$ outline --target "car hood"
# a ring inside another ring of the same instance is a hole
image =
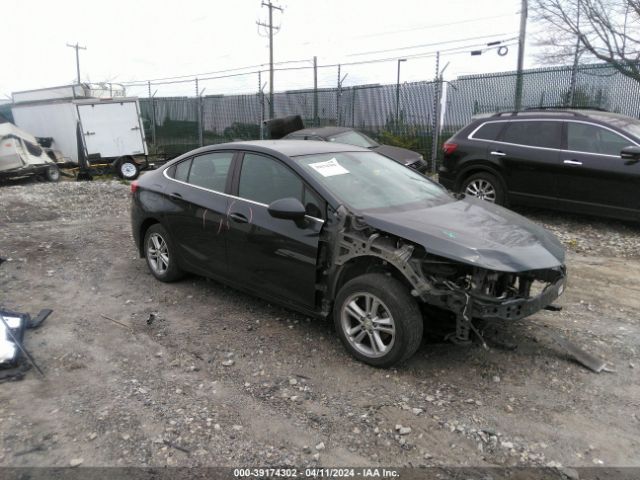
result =
[[[359,212],[362,219],[370,226],[423,246],[428,253],[444,257],[467,264],[496,271],[511,272],[519,272],[558,267],[564,263],[564,248],[553,234],[523,217],[499,206],[471,197],[466,197],[461,200],[431,207],[381,213],[370,211]]]
[[[420,159],[421,157],[419,153],[404,148],[387,145],[380,145],[371,149],[371,150],[390,158],[400,163],[405,164],[412,163]]]

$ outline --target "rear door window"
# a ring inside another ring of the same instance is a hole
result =
[[[188,183],[204,188],[220,192],[224,192],[230,167],[233,157],[233,152],[216,152],[198,156],[193,159],[188,178]]]
[[[559,149],[561,145],[561,132],[562,122],[558,121],[513,121],[508,123],[502,135],[501,141],[518,145]]]
[[[620,135],[610,130],[595,125],[576,122],[567,122],[567,149],[574,151],[619,156],[622,149],[634,144]]]

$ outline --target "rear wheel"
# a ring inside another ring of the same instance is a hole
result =
[[[466,195],[473,196],[491,203],[495,203],[504,206],[505,200],[504,190],[500,181],[495,175],[484,172],[480,172],[470,175],[463,183],[462,190]]]
[[[135,180],[139,175],[140,170],[138,165],[132,158],[128,157],[124,157],[116,162],[116,172],[119,177],[126,180]]]
[[[346,283],[337,295],[334,308],[334,323],[340,338],[348,351],[357,359],[375,367],[389,367],[411,357],[419,347],[423,332],[423,320],[417,303],[403,284],[391,276],[376,273],[359,276]]]
[[[57,165],[52,165],[48,167],[47,167],[44,173],[44,175],[47,181],[52,182],[58,182],[60,179],[60,171]]]
[[[177,260],[173,243],[166,229],[160,224],[153,224],[146,232],[144,241],[145,255],[148,267],[153,275],[159,280],[165,282],[172,282],[182,277],[183,273],[177,264]]]

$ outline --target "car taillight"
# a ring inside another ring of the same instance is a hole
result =
[[[445,155],[449,155],[451,154],[457,149],[458,145],[453,143],[445,143],[443,146],[443,151]]]
[[[137,191],[138,187],[138,182],[136,181],[132,181],[130,185],[131,193],[133,194]]]

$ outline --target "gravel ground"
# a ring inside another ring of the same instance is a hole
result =
[[[171,285],[155,281],[137,255],[130,236],[127,184],[108,182],[27,183],[0,187],[0,255],[11,259],[0,268],[0,304],[21,311],[37,312],[41,307],[55,310],[42,328],[27,332],[26,344],[46,373],[44,380],[32,369],[22,381],[3,384],[0,390],[0,466],[184,466],[429,465],[512,466],[639,466],[640,388],[638,380],[640,327],[636,314],[640,305],[639,225],[532,210],[519,211],[555,232],[567,247],[570,282],[559,313],[541,312],[521,322],[492,325],[484,331],[492,347],[489,352],[476,345],[463,347],[426,339],[415,357],[395,370],[377,370],[357,362],[345,353],[329,322],[315,321],[196,276]],[[605,358],[616,372],[595,374],[568,359],[546,333],[559,331],[592,352]]]

